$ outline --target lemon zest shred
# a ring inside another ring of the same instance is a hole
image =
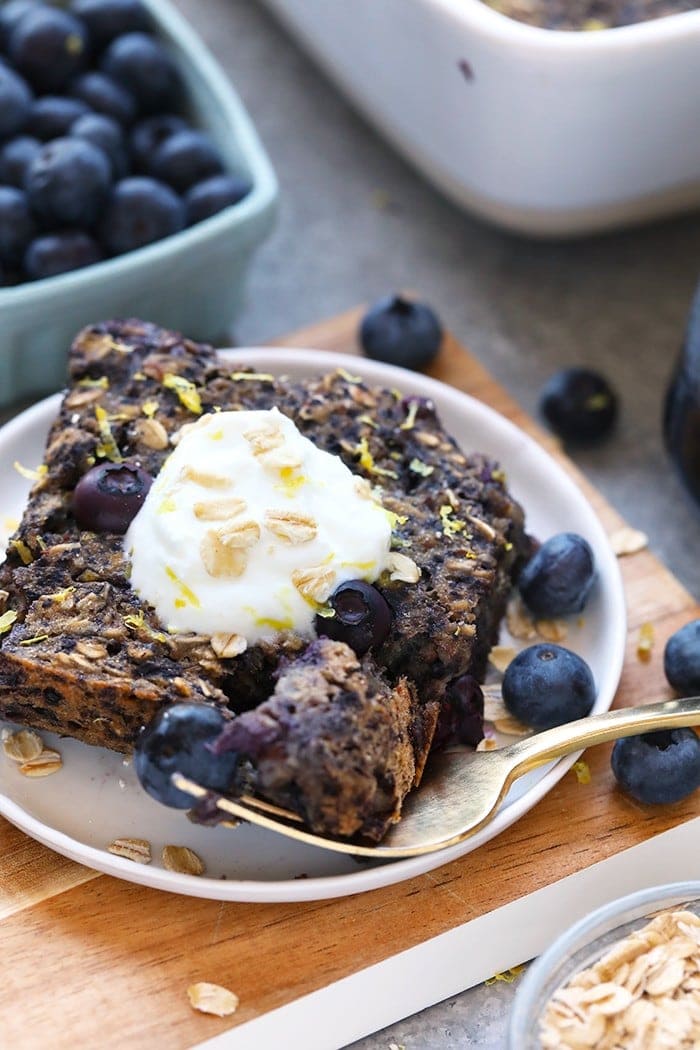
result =
[[[107,376],[101,376],[100,378],[94,379],[87,377],[78,381],[76,385],[80,387],[106,390],[109,389],[109,380]]]
[[[292,630],[294,626],[294,623],[291,617],[280,619],[269,617],[256,617],[254,621],[256,626],[263,627],[268,627],[277,631]]]
[[[336,374],[349,383],[354,385],[362,382],[362,376],[355,376],[345,369],[341,367],[336,369]]]
[[[142,628],[145,622],[143,610],[139,610],[137,614],[130,614],[124,617],[123,620],[126,627],[131,630],[136,630]]]
[[[34,561],[34,557],[28,546],[20,539],[10,540],[10,546],[15,549],[24,565],[29,565]]]
[[[44,477],[48,471],[47,465],[42,463],[37,468],[28,468],[23,466],[19,461],[15,461],[13,464],[14,469],[23,477],[29,480],[37,481]]]
[[[639,629],[636,650],[637,658],[642,662],[649,662],[651,658],[651,654],[655,639],[654,625],[650,622],[643,622]]]
[[[359,455],[359,464],[363,469],[372,474],[390,477],[395,479],[399,477],[394,471],[382,468],[375,465],[374,458],[369,448],[368,442],[366,437],[362,437],[355,449],[355,454]]]
[[[447,536],[453,536],[460,532],[466,528],[466,523],[460,519],[452,518],[454,511],[451,505],[447,504],[443,504],[440,508],[439,512],[444,534]]]
[[[409,470],[423,477],[429,477],[434,471],[434,466],[425,463],[417,457],[414,457],[409,464]]]
[[[46,595],[45,597],[56,603],[60,604],[66,600],[69,596],[69,595],[75,591],[75,586],[69,586],[58,591]]]
[[[584,760],[579,760],[574,763],[572,767],[577,779],[578,783],[582,785],[588,785],[591,781],[591,773],[588,765]]]
[[[408,516],[404,515],[400,515],[382,506],[381,509],[389,521],[389,522],[393,531],[397,526],[405,524],[408,520]]]
[[[141,405],[143,415],[149,418],[153,418],[159,406],[159,402],[154,399],[147,400]]]
[[[166,565],[165,570],[166,574],[171,581],[177,585],[180,590],[181,596],[190,604],[197,608],[201,608],[201,603],[196,595],[177,575],[171,567]]]
[[[194,383],[183,376],[170,373],[167,373],[163,378],[162,383],[165,388],[173,390],[182,404],[192,413],[200,416],[202,412],[202,407],[200,395]]]
[[[237,371],[230,374],[230,379],[235,382],[249,380],[255,380],[263,382],[274,382],[275,376],[269,373],[262,373],[241,371]]]
[[[409,430],[414,428],[419,405],[418,400],[411,400],[409,403],[406,419],[399,425],[399,429],[404,430]]]
[[[491,985],[497,982],[513,983],[522,972],[524,971],[525,967],[522,963],[512,967],[511,967],[504,971],[496,973],[490,978],[486,979],[484,983],[487,985]]]
[[[97,421],[99,432],[102,440],[97,446],[95,450],[96,455],[102,458],[106,458],[113,462],[117,463],[122,462],[123,458],[116,443],[111,429],[108,415],[104,408],[100,406],[95,406],[95,417]]]
[[[45,633],[21,640],[19,643],[20,646],[28,646],[39,643],[45,641],[49,639],[49,635]]]

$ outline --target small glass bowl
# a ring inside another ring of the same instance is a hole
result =
[[[647,923],[655,913],[681,906],[700,915],[700,881],[687,881],[648,888],[618,899],[594,911],[564,932],[532,965],[523,979],[515,999],[510,1019],[508,1044],[509,1050],[540,1050],[539,1023],[548,1002],[557,988],[564,984],[578,972],[593,964],[611,945]]]

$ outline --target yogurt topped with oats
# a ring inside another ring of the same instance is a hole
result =
[[[374,499],[368,482],[352,474],[339,458],[321,450],[299,432],[293,421],[274,409],[267,411],[229,411],[206,415],[185,429],[177,446],[165,463],[125,536],[125,549],[132,566],[131,583],[138,596],[153,605],[162,623],[172,630],[215,636],[220,655],[237,656],[250,644],[271,639],[286,629],[312,638],[314,618],[339,584],[354,578],[373,582],[390,563],[391,518]]]

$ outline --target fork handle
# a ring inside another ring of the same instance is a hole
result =
[[[690,697],[611,711],[591,716],[540,732],[531,737],[525,738],[503,749],[500,753],[513,761],[513,772],[518,776],[546,762],[569,754],[577,750],[623,737],[667,729],[700,725],[700,697]]]

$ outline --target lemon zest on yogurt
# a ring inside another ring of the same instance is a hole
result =
[[[190,604],[199,609],[201,604],[194,592],[180,579],[171,567],[166,565],[165,570],[167,577],[179,587],[182,597]]]

